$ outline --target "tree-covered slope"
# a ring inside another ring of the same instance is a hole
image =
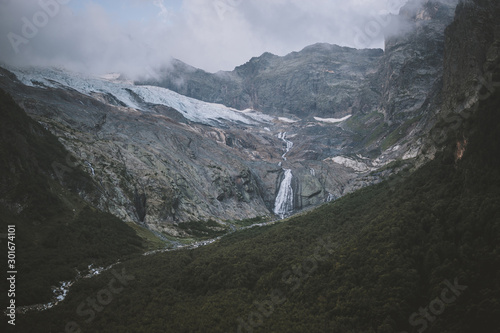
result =
[[[212,245],[194,250],[168,252],[130,260],[97,278],[78,282],[62,304],[51,310],[19,316],[19,328],[24,332],[61,331],[65,329],[86,332],[411,332],[497,332],[500,325],[500,181],[500,95],[496,94],[480,105],[476,113],[459,129],[450,134],[446,147],[436,158],[413,173],[403,173],[384,183],[366,188],[313,211],[269,227],[251,229],[233,234]],[[114,282],[118,271],[125,280],[121,292],[108,297],[105,291]]]

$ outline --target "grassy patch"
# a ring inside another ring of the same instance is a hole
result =
[[[419,121],[423,117],[419,116],[418,117],[408,120],[396,128],[397,129],[392,130],[390,134],[382,141],[381,146],[381,150],[385,150],[396,144],[396,143],[402,139],[407,136],[407,131],[408,133],[409,128]]]
[[[217,237],[226,234],[228,231],[228,227],[220,224],[210,218],[208,221],[194,221],[179,223],[177,226],[178,228],[195,237],[202,239],[209,239]]]
[[[254,224],[263,223],[268,221],[268,218],[264,216],[257,216],[257,217],[239,220],[237,220],[229,222],[231,224],[241,227],[246,227]]]
[[[145,244],[145,248],[148,250],[152,250],[161,249],[165,247],[166,246],[166,242],[161,239],[152,232],[146,228],[140,226],[135,223],[131,222],[127,223],[134,231],[135,229],[136,234],[144,240]]]

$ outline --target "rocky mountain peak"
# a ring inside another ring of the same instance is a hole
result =
[[[445,28],[452,22],[454,15],[454,1],[420,1],[416,0],[408,2],[400,11],[400,18],[404,28],[402,33],[387,38],[385,44],[385,53],[379,64],[379,69],[370,84],[381,83],[380,100],[377,110],[384,115],[384,120],[390,125],[394,123],[399,124],[410,121],[428,113],[432,109],[436,109],[439,104],[439,98],[435,95],[441,90],[443,65],[444,43]]]
[[[161,86],[191,97],[205,101],[219,103],[242,110],[250,108],[272,115],[296,116],[302,119],[315,116],[326,117],[341,117],[347,115],[352,106],[356,92],[362,84],[366,74],[374,68],[378,59],[383,55],[383,50],[360,50],[323,43],[319,43],[281,57],[268,53],[253,58],[233,71],[210,74],[200,70],[186,70],[180,65],[175,65],[165,69],[161,74],[161,79],[145,81],[138,83]]]
[[[414,21],[427,21],[433,19],[439,18],[442,14],[443,9],[453,9],[458,5],[459,0],[409,0],[400,10],[399,15]]]

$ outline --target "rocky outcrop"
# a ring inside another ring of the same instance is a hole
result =
[[[427,136],[441,111],[443,79],[443,61],[445,45],[445,29],[453,21],[455,6],[459,0],[412,0],[401,8],[399,17],[406,27],[402,33],[387,38],[385,45],[385,52],[379,63],[376,71],[368,76],[366,83],[360,92],[351,118],[343,127],[357,134],[357,139],[353,142],[351,151],[364,157],[369,157],[377,164],[381,161],[408,160],[421,155],[423,142],[422,138]]]
[[[500,9],[497,1],[471,1],[461,1],[457,7],[455,21],[446,29],[446,50],[444,56],[445,69],[443,78],[444,82],[443,103],[445,112],[459,112],[474,100],[483,99],[499,88],[500,76],[500,22],[498,18],[500,14]]]
[[[442,84],[444,44],[444,30],[453,20],[456,1],[441,1],[437,0],[421,1],[414,0],[409,2],[400,10],[400,16],[404,17],[408,25],[408,32],[398,36],[388,38],[385,43],[385,54],[381,61],[379,70],[374,79],[381,84],[381,97],[378,110],[384,115],[384,120],[388,123],[402,123],[423,114],[432,114],[440,103],[436,95],[439,94]]]

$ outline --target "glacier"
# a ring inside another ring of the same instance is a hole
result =
[[[116,79],[116,75],[107,75],[99,77],[52,68],[16,68],[10,67],[6,69],[16,75],[17,79],[27,86],[46,88],[60,88],[65,89],[69,88],[77,91],[82,94],[90,96],[95,93],[109,94],[128,107],[147,112],[146,104],[163,105],[177,110],[188,120],[208,125],[217,125],[224,121],[253,125],[270,124],[274,118],[254,110],[247,110],[241,111],[227,107],[221,104],[205,102],[181,95],[165,88],[153,86],[138,86],[129,81],[120,81]]]

